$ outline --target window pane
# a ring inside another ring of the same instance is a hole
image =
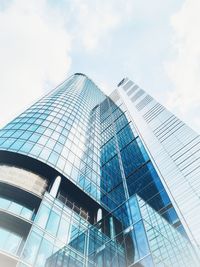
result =
[[[40,267],[44,267],[46,262],[46,259],[51,256],[53,249],[53,244],[48,241],[45,239],[43,239],[38,253],[37,260],[35,266]]]
[[[13,202],[12,202],[9,208],[9,212],[10,211],[18,215],[19,215],[22,209],[22,206],[20,204]]]
[[[35,221],[38,225],[44,229],[45,229],[46,224],[48,219],[50,210],[47,206],[43,205],[40,208],[39,212],[38,213]]]
[[[7,209],[9,207],[10,203],[10,201],[6,199],[2,198],[0,198],[0,208],[5,209]]]
[[[60,240],[67,244],[69,232],[70,225],[69,220],[68,220],[61,218],[61,220],[57,236]]]
[[[140,220],[141,216],[140,218],[140,213],[136,197],[135,196],[131,198],[130,198],[129,202],[130,212],[130,218],[131,218],[133,223],[135,223]]]
[[[28,239],[25,249],[24,249],[22,257],[24,260],[25,261],[30,264],[33,264],[37,254],[37,252],[39,248],[42,237],[40,236],[34,232],[32,232]]]
[[[27,219],[31,219],[33,212],[33,211],[25,207],[23,207],[23,208],[20,215],[24,218]]]
[[[58,227],[60,217],[56,212],[52,211],[51,212],[47,225],[46,230],[50,232],[51,234],[56,235]]]
[[[0,228],[0,249],[4,249],[5,245],[6,242],[9,235],[9,233],[6,229]]]
[[[144,227],[142,222],[138,222],[140,223],[135,224],[134,228],[135,230],[135,234],[137,242],[137,245],[139,252],[141,258],[148,254],[149,252],[148,244],[147,241],[145,232]]]
[[[126,249],[126,253],[127,261],[128,265],[133,263],[139,259],[139,257],[137,245],[135,238],[135,236],[134,231],[130,231],[129,233],[125,234],[124,239]]]
[[[22,240],[22,237],[19,236],[14,233],[10,233],[6,241],[5,248],[6,251],[8,251],[13,254],[17,254],[18,249],[20,244]]]

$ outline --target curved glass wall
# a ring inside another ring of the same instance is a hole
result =
[[[0,209],[5,211],[10,212],[25,219],[30,220],[31,220],[34,215],[34,210],[33,210],[30,208],[26,207],[20,203],[19,203],[16,201],[3,196],[0,196]]]
[[[92,157],[91,153],[93,152],[92,148],[88,148],[88,144],[93,140],[92,146],[98,150],[98,140],[93,136],[95,129],[90,134],[89,130],[90,114],[92,109],[106,97],[103,94],[92,81],[83,75],[74,75],[67,80],[50,93],[37,102],[7,125],[0,131],[0,150],[12,151],[35,158],[51,166],[80,186],[88,193],[88,180],[92,191],[91,195],[98,200],[99,193],[99,189],[98,185],[100,180],[98,152]],[[94,180],[89,177],[85,184],[81,183],[81,177],[85,177],[89,171]],[[86,157],[87,150],[87,159]]]

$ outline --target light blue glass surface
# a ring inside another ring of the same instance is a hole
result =
[[[188,263],[186,258],[192,257],[190,244],[173,228],[181,229],[182,226],[170,200],[140,138],[129,117],[125,106],[121,102],[118,107],[110,97],[106,97],[91,80],[84,75],[79,74],[71,77],[55,89],[39,100],[0,131],[0,150],[18,153],[46,164],[50,173],[42,173],[48,182],[47,191],[51,190],[54,179],[56,175],[62,176],[60,185],[67,195],[57,194],[55,198],[46,193],[37,198],[36,216],[34,221],[28,222],[24,220],[26,241],[22,248],[21,260],[35,267],[43,267],[47,263],[51,266],[60,266],[79,267],[101,267],[153,266],[153,261],[158,266],[162,264],[173,266],[173,261],[181,263],[181,267]],[[15,201],[2,199],[0,201],[0,208],[29,220],[32,218],[33,211]],[[20,238],[15,234],[11,234],[0,228],[0,248],[16,255],[20,244]],[[72,192],[68,192],[68,187],[72,183],[76,188],[76,197]],[[102,209],[103,217],[97,220],[97,209]],[[81,212],[82,203],[86,208],[86,217]],[[68,201],[68,193],[72,195],[73,202]],[[187,249],[186,257],[181,252]],[[177,246],[176,255],[172,252]],[[56,200],[60,197],[63,201]]]

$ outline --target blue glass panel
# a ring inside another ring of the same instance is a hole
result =
[[[122,223],[124,228],[128,227],[130,224],[130,219],[128,211],[126,204],[126,203],[120,206],[120,207],[113,211],[113,215]]]
[[[38,253],[36,263],[33,265],[36,267],[44,267],[46,262],[47,258],[51,256],[53,249],[53,244],[49,241],[45,239],[43,239],[40,247]]]
[[[102,147],[101,152],[101,159],[102,165],[110,159],[117,153],[116,146],[116,142],[114,137],[111,139]]]
[[[14,141],[15,143],[15,139],[13,139],[9,138],[11,139],[6,139],[6,141],[0,146],[3,148],[9,148],[13,143]]]
[[[60,219],[60,215],[57,213],[53,211],[52,210],[47,224],[46,229],[48,231],[53,235],[55,236],[57,232],[58,228],[59,221]]]
[[[13,254],[17,254],[17,252],[19,248],[20,244],[22,240],[22,237],[14,233],[10,233],[6,241],[4,249],[10,253]]]
[[[122,181],[121,172],[119,164],[119,161],[118,156],[116,156],[113,158],[102,167],[102,173],[101,188],[107,192],[111,190],[116,186]]]
[[[124,240],[126,252],[127,264],[128,266],[135,262],[139,259],[139,254],[136,240],[134,231],[129,231],[129,232],[124,234]]]
[[[115,122],[115,128],[116,132],[120,131],[128,122],[128,121],[125,115],[124,114],[120,116]]]
[[[28,139],[31,141],[35,143],[39,140],[40,136],[39,134],[36,133],[32,134],[32,136]]]
[[[20,214],[20,216],[21,216],[26,219],[28,220],[32,218],[33,212],[33,211],[25,207],[24,206]]]
[[[23,133],[20,137],[21,139],[25,139],[25,140],[29,139],[29,138],[32,134],[32,132],[29,132],[27,131]]]
[[[38,234],[33,231],[32,231],[29,237],[28,238],[25,248],[22,255],[22,259],[26,262],[30,264],[33,264],[36,258],[38,250],[40,246],[40,243],[42,239],[42,237]]]
[[[144,147],[144,146],[139,138],[136,139],[136,140],[139,147],[141,151],[145,161],[149,160],[149,157],[147,153],[145,148]]]
[[[9,207],[9,211],[13,212],[14,213],[19,215],[21,213],[22,207],[20,204],[14,202],[13,201]]]
[[[158,211],[160,210],[164,207],[170,204],[170,200],[166,192],[164,191],[161,192],[154,197],[152,199],[148,200],[148,202],[151,206],[152,207],[156,210]]]
[[[109,192],[108,192],[107,196],[108,194],[109,198],[113,200],[113,203],[114,201],[117,205],[117,206],[124,202],[125,200],[125,194],[123,184],[121,183]]]
[[[34,145],[33,143],[25,143],[20,149],[20,151],[22,151],[26,153],[29,153],[32,148]]]
[[[22,135],[23,131],[22,130],[18,130],[14,132],[12,136],[14,138],[18,138]]]
[[[35,144],[30,153],[38,157],[42,150],[43,149],[42,146],[40,146],[36,144],[36,146]]]
[[[0,197],[0,208],[5,209],[7,209],[9,206],[11,202],[10,201],[10,200]]]
[[[69,219],[65,218],[62,217],[60,223],[57,235],[58,239],[59,239],[66,244],[67,244],[68,238],[69,240],[69,235],[70,223]]]
[[[9,233],[6,229],[2,228],[0,228],[0,249],[4,249],[6,243],[9,235]]]
[[[81,253],[84,253],[85,248],[86,250],[85,243],[86,236],[84,232],[83,233],[79,233],[77,237],[73,239],[70,243],[70,246],[73,247],[73,248]]]
[[[128,125],[119,132],[118,132],[117,136],[119,148],[121,149],[123,148],[128,144],[135,138],[129,125],[128,123]]]
[[[139,167],[146,162],[146,158],[143,155],[138,145],[137,138],[133,141],[121,151],[121,155],[124,168],[125,174],[127,176]]]
[[[59,155],[57,153],[53,152],[52,152],[49,157],[48,160],[48,162],[53,163],[51,164],[55,165],[59,157]]]
[[[141,221],[137,223],[134,226],[135,234],[137,242],[137,245],[140,257],[141,258],[145,256],[149,253],[149,248],[145,232],[144,227],[142,222]]]
[[[132,223],[134,223],[138,222],[141,218],[140,212],[138,204],[137,199],[134,195],[133,197],[131,197],[127,203],[128,206],[129,204],[128,209],[129,213],[130,211],[129,216],[130,220],[131,218]]]
[[[45,229],[46,224],[49,216],[50,210],[48,207],[43,204],[40,206],[39,213],[38,211],[35,221],[36,225],[37,224],[44,229]]]

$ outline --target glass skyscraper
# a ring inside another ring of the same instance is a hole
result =
[[[42,98],[3,128],[0,133],[0,266],[7,267],[108,267],[124,267],[183,266],[188,267],[199,266],[199,217],[200,211],[198,177],[200,143],[198,135],[126,77],[122,80],[115,91],[108,97],[83,73],[76,73]]]

